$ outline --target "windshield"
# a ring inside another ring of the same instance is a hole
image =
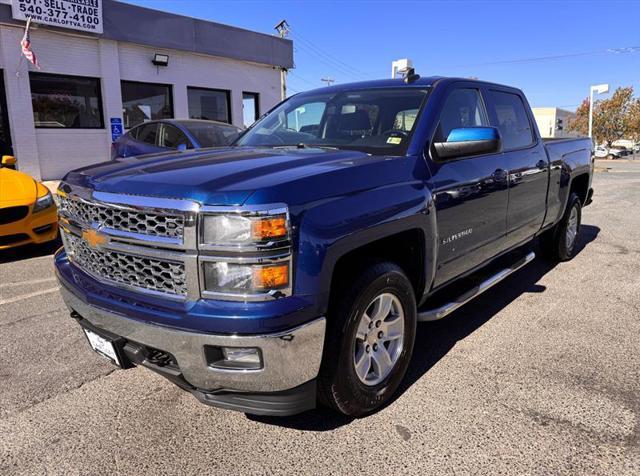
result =
[[[198,142],[200,147],[204,148],[208,147],[223,146],[231,144],[241,134],[241,129],[231,125],[227,126],[218,124],[203,122],[192,122],[188,123],[183,123],[183,125],[192,135]]]
[[[402,155],[406,151],[418,114],[427,95],[427,90],[421,89],[400,88],[398,89],[374,89],[312,94],[295,96],[283,103],[258,122],[239,139],[236,145],[273,147],[292,146],[312,146],[359,150],[376,155]]]

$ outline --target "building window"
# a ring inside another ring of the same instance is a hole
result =
[[[103,128],[104,124],[100,89],[100,79],[33,72],[29,74],[35,127],[39,128],[59,128],[86,129]]]
[[[189,118],[194,119],[213,120],[222,122],[231,123],[230,92],[226,90],[206,89],[203,88],[187,87],[188,99]]]
[[[171,86],[167,85],[126,81],[121,81],[121,86],[123,109],[124,127],[128,129],[146,121],[172,118],[174,114],[172,101]]]
[[[259,94],[257,93],[243,92],[243,118],[244,126],[248,127],[254,123],[258,119],[260,115],[259,108]]]

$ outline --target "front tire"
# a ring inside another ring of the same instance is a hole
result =
[[[578,194],[572,193],[569,198],[565,212],[560,221],[551,230],[547,231],[541,236],[540,243],[543,253],[550,259],[556,261],[567,261],[571,259],[575,256],[577,249],[577,243],[579,235],[581,223],[581,217],[582,203]]]
[[[360,417],[376,411],[390,401],[405,375],[412,354],[415,337],[417,317],[416,302],[412,285],[402,269],[393,263],[385,262],[368,266],[355,280],[348,291],[330,308],[324,354],[318,381],[319,400],[324,404],[346,415]]]

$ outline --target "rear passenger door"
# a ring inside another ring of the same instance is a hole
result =
[[[434,195],[438,228],[438,254],[435,286],[439,286],[487,261],[504,248],[508,196],[506,167],[501,152],[488,154],[442,159],[435,158],[431,152],[430,169],[433,175],[426,183]],[[473,83],[458,83],[449,87],[440,112],[437,127],[431,143],[445,141],[452,129],[468,127],[489,126],[490,122],[478,86]]]
[[[486,95],[487,106],[492,123],[500,132],[505,165],[509,173],[509,202],[507,216],[507,242],[509,246],[514,246],[527,240],[539,231],[545,218],[549,176],[549,165],[546,152],[534,129],[533,120],[529,113],[529,107],[519,92],[509,89],[490,88]]]

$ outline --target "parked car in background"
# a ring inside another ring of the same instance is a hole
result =
[[[49,190],[30,176],[14,169],[16,159],[12,156],[4,155],[2,159],[0,170],[0,250],[32,243],[44,243],[56,239],[58,234],[57,215],[55,203]]]
[[[221,122],[202,120],[179,120],[171,119],[145,122],[131,129],[112,144],[112,159],[136,156],[145,154],[177,150],[196,149],[229,145],[240,135],[242,129],[233,125]]]
[[[597,158],[618,159],[622,157],[622,150],[615,148],[608,148],[604,146],[597,146],[594,152],[594,156]]]

